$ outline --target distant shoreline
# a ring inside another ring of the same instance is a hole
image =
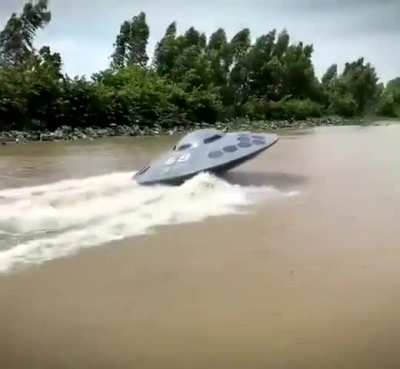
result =
[[[13,143],[20,144],[31,142],[48,142],[90,140],[109,137],[123,137],[156,136],[182,134],[193,130],[205,128],[214,128],[220,130],[243,130],[268,131],[302,129],[317,127],[332,126],[365,125],[377,124],[381,121],[388,122],[400,122],[398,119],[368,118],[349,119],[338,117],[324,117],[320,118],[312,118],[304,120],[285,120],[253,121],[241,119],[230,122],[218,122],[214,124],[206,123],[196,123],[184,126],[179,125],[168,128],[163,127],[157,124],[153,126],[143,127],[136,125],[131,126],[123,125],[111,125],[108,127],[88,127],[84,128],[76,127],[62,126],[54,131],[46,130],[13,130],[0,132],[0,144],[4,145]]]

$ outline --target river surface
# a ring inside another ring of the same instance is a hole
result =
[[[156,155],[172,146],[177,138],[121,138],[69,143],[40,143],[0,146],[0,369],[174,368],[229,369],[271,368],[294,369],[397,369],[400,365],[400,125],[385,126],[320,128],[282,134],[279,142],[261,156],[221,178],[202,174],[177,187],[140,187],[131,181],[132,174]]]

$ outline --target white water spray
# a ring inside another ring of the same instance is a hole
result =
[[[113,173],[108,175],[96,176],[84,179],[66,180],[46,185],[4,190],[0,192],[0,239],[13,245],[0,251],[0,272],[7,272],[20,265],[37,264],[76,253],[80,249],[96,246],[112,241],[147,233],[156,226],[199,221],[211,216],[239,213],[262,196],[290,196],[294,193],[283,193],[270,187],[245,187],[230,184],[209,174],[201,174],[177,187],[165,186],[140,186],[131,180],[132,173]]]

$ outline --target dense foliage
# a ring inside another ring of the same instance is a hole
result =
[[[373,113],[394,117],[400,115],[400,77],[384,86],[380,84],[374,68],[362,58],[346,64],[341,74],[336,65],[331,66],[320,80],[316,77],[312,61],[313,46],[301,43],[291,43],[289,33],[272,31],[259,37],[252,44],[250,30],[245,27],[229,40],[222,27],[208,37],[191,26],[184,34],[178,34],[176,24],[172,23],[156,47],[153,60],[149,61],[147,50],[149,31],[145,14],[141,13],[122,24],[115,43],[110,68],[94,75],[89,79],[78,77],[72,79],[62,73],[62,58],[47,47],[37,50],[32,46],[36,31],[49,23],[51,17],[46,0],[25,4],[21,14],[12,14],[0,35],[0,130],[21,129],[54,129],[62,125],[86,127],[90,126],[105,127],[113,124],[136,125],[152,125],[156,123],[165,126],[184,125],[196,121],[213,122],[241,117],[255,120],[274,119],[302,119],[329,114],[352,116]]]

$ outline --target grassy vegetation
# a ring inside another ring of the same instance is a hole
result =
[[[80,77],[71,78],[62,72],[62,57],[45,46],[38,51],[32,46],[36,31],[50,23],[51,15],[46,0],[41,0],[27,3],[20,14],[13,14],[0,34],[0,131],[19,130],[55,130],[63,126],[80,127],[138,126],[144,129],[156,126],[166,129],[193,126],[197,121],[212,124],[237,120],[258,121],[284,120],[286,125],[297,120],[333,115],[349,118],[375,114],[387,117],[400,117],[400,77],[385,85],[379,83],[374,67],[362,59],[347,63],[340,74],[336,65],[331,66],[320,81],[315,75],[312,60],[313,46],[300,43],[292,44],[286,30],[278,33],[274,30],[252,42],[249,29],[243,29],[228,41],[224,29],[219,29],[208,37],[191,27],[182,35],[177,34],[176,25],[172,23],[156,47],[154,58],[150,61],[146,53],[149,31],[144,12],[123,23],[117,37],[110,67],[88,78]]]

